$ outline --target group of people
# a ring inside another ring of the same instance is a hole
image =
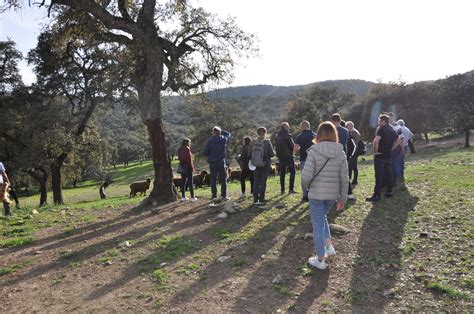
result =
[[[308,263],[319,269],[328,268],[326,257],[337,254],[331,242],[330,230],[327,218],[328,211],[336,204],[336,211],[343,211],[347,200],[355,200],[352,190],[358,183],[358,157],[367,150],[359,132],[351,121],[344,122],[338,113],[332,115],[330,120],[320,124],[315,132],[311,130],[310,122],[306,120],[300,121],[300,134],[293,139],[288,122],[283,122],[273,139],[274,147],[267,135],[267,130],[264,126],[257,127],[257,138],[253,139],[247,136],[243,140],[243,146],[238,159],[241,170],[241,198],[246,196],[246,179],[249,178],[254,205],[261,205],[265,203],[266,183],[272,164],[272,157],[278,157],[281,195],[286,193],[285,173],[289,172],[288,194],[294,194],[296,169],[294,155],[299,153],[301,170],[302,202],[309,202],[310,211],[316,255],[309,258]],[[413,135],[402,120],[395,121],[395,114],[380,115],[373,144],[375,175],[375,186],[373,195],[365,200],[373,202],[380,200],[383,186],[386,188],[385,197],[393,197],[394,180],[403,180],[404,158],[410,140]],[[212,201],[228,200],[226,174],[226,145],[231,137],[230,133],[222,130],[217,126],[212,129],[212,135],[206,145],[204,153],[207,157],[211,174]],[[185,163],[190,172],[182,176],[181,191],[183,201],[187,200],[185,193],[186,180],[192,180],[193,165],[189,139],[185,139],[178,153],[180,163]],[[221,183],[221,193],[218,197],[218,178]],[[190,188],[191,198],[195,200],[192,188]]]

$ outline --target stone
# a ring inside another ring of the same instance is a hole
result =
[[[421,232],[420,234],[419,232],[419,237],[422,238],[428,238],[429,236],[429,234],[425,232]]]
[[[243,208],[240,204],[236,203],[233,204],[233,209],[237,211],[239,211],[243,210]]]
[[[330,229],[332,233],[343,235],[347,234],[351,232],[351,230],[343,226],[336,224],[330,224]]]
[[[32,209],[31,214],[34,215],[38,214],[39,213],[37,209]]]
[[[118,246],[119,248],[124,249],[131,247],[131,245],[129,241],[125,241],[121,243]]]
[[[105,261],[104,264],[103,262],[104,266],[111,266],[112,265],[112,261],[108,260],[109,261]]]
[[[313,234],[311,233],[305,233],[304,238],[305,240],[309,238],[313,239],[311,238],[313,238]]]
[[[33,215],[29,214],[26,216],[26,218],[31,219],[33,218]]]
[[[161,268],[166,266],[168,264],[166,262],[162,262],[159,266]]]
[[[230,256],[220,256],[217,260],[222,263],[223,262],[224,262],[230,259],[232,257]]]
[[[283,279],[281,275],[279,273],[277,276],[273,278],[272,283],[273,284],[281,284],[283,281]]]
[[[282,209],[286,207],[285,203],[281,202],[277,204],[276,207],[278,209]]]
[[[228,217],[228,214],[225,212],[223,212],[217,215],[217,217],[221,219],[224,219]]]
[[[261,259],[265,259],[266,257],[265,253],[264,255],[263,253],[261,256]]]
[[[396,294],[396,290],[397,289],[394,288],[384,291],[383,295],[386,297],[395,295]]]
[[[227,213],[231,214],[236,212],[237,211],[233,209],[235,208],[233,208],[235,203],[233,202],[226,202],[224,206],[224,211]]]

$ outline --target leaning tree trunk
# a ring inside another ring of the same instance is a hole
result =
[[[467,128],[466,130],[465,128],[465,146],[464,146],[465,148],[470,147],[470,133],[471,129]]]
[[[175,201],[177,198],[177,191],[173,183],[173,175],[171,165],[171,160],[168,153],[169,144],[164,132],[164,126],[161,117],[153,120],[145,121],[152,146],[153,162],[155,173],[155,179],[152,190],[149,196],[151,203],[154,201],[166,201],[164,202]]]
[[[144,203],[156,205],[161,202],[169,202],[177,200],[177,190],[173,183],[173,176],[170,157],[168,152],[169,144],[165,134],[162,116],[161,94],[163,80],[164,66],[163,64],[164,54],[155,39],[156,29],[149,29],[150,40],[141,43],[143,57],[138,64],[137,71],[137,88],[139,100],[139,107],[142,119],[147,128],[152,148],[152,157],[155,174],[155,178],[152,190]]]
[[[30,170],[26,171],[32,178],[38,182],[40,191],[40,202],[39,207],[41,207],[47,204],[47,180],[48,178],[47,171],[41,168],[42,169]]]

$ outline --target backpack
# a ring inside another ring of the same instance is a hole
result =
[[[263,141],[255,141],[252,150],[252,157],[251,161],[254,166],[257,167],[262,167],[265,165],[264,156],[264,145]]]
[[[365,143],[361,140],[360,140],[357,145],[355,155],[363,155],[367,152],[367,148]]]

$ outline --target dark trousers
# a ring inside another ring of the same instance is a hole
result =
[[[211,175],[211,186],[212,198],[218,197],[217,196],[217,183],[218,175],[221,182],[221,194],[222,198],[227,196],[226,191],[227,193],[227,174],[224,161],[219,161],[208,165],[210,169]]]
[[[180,186],[181,192],[183,198],[185,197],[185,193],[186,187],[189,187],[191,197],[194,197],[193,177],[193,175],[192,170],[188,168],[187,173],[181,175],[181,182]]]
[[[4,213],[5,216],[7,216],[11,215],[11,208],[9,203],[5,201],[3,201]]]
[[[280,175],[280,179],[281,193],[285,192],[285,181],[286,171],[288,167],[289,169],[290,176],[289,189],[291,191],[295,190],[294,189],[295,173],[296,175],[295,165],[293,157],[285,158],[285,159],[281,158],[279,159]]]
[[[374,158],[375,177],[375,181],[374,196],[381,196],[382,189],[382,185],[385,183],[386,188],[388,193],[391,193],[393,188],[392,164],[391,158],[385,159]]]
[[[354,175],[352,183],[353,182],[358,182],[358,156],[354,156],[350,158],[349,157],[348,163],[349,179],[352,179],[352,172]]]
[[[241,184],[241,189],[242,193],[245,193],[246,191],[246,186],[245,181],[247,177],[249,178],[251,187],[250,191],[253,192],[254,178],[254,172],[249,169],[242,169],[241,174],[240,180]]]
[[[265,200],[266,184],[269,173],[270,167],[270,163],[268,163],[263,167],[257,167],[254,171],[254,180],[253,191],[254,201],[257,202],[257,201],[264,202]]]

